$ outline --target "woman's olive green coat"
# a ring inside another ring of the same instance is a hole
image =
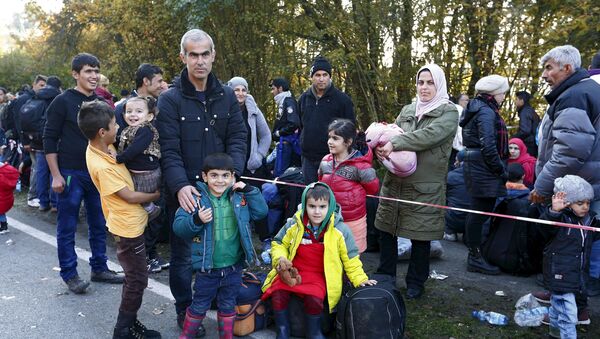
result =
[[[456,133],[458,124],[458,112],[454,104],[445,104],[423,115],[419,122],[415,115],[416,103],[404,107],[397,118],[395,123],[406,132],[402,135],[394,137],[391,141],[395,151],[412,151],[417,153],[417,170],[411,175],[404,178],[396,176],[388,171],[385,176],[381,192],[382,196],[441,205],[445,205],[446,201],[445,193],[449,156],[451,152],[452,142]],[[377,229],[405,238],[425,241],[442,239],[444,230],[444,216],[445,210],[437,208],[421,206],[384,200],[380,200],[375,223]]]

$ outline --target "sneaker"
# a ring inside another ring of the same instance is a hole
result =
[[[132,328],[134,331],[140,334],[142,338],[151,339],[153,338],[158,339],[162,338],[160,332],[153,330],[148,329],[147,327],[143,325],[140,321],[136,319],[134,324]]]
[[[586,308],[585,309],[578,311],[577,315],[578,319],[577,325],[590,325],[591,323],[590,317],[589,314],[589,310],[590,309]],[[549,315],[546,313],[543,318],[541,322],[542,324],[546,325],[550,325]]]
[[[271,245],[272,239],[270,238],[266,238],[268,239],[263,240],[263,252],[269,252],[271,249]]]
[[[52,208],[49,206],[44,206],[40,205],[38,209],[42,212],[45,212],[50,210]]]
[[[148,272],[151,273],[157,273],[161,272],[162,268],[159,263],[157,259],[147,259],[147,264]]]
[[[27,204],[29,207],[38,208],[40,207],[39,200],[40,199],[34,198],[36,199],[31,199],[27,201]]]
[[[53,213],[57,213],[58,209],[57,211],[57,207],[51,207],[50,212]]]
[[[170,262],[159,256],[156,256],[155,259],[158,263],[162,269],[168,269],[170,266]]]
[[[76,294],[83,294],[85,293],[88,286],[89,286],[89,282],[85,280],[83,280],[77,275],[72,278],[68,280],[65,282],[67,285],[70,291]]]
[[[0,222],[0,234],[5,234],[11,232],[8,230],[8,226],[7,222]]]
[[[533,297],[539,302],[542,303],[546,304],[550,304],[551,295],[550,291],[544,290],[542,291],[538,291],[532,292]]]
[[[590,325],[591,323],[589,312],[589,308],[585,308],[581,310],[578,310],[578,320],[577,325]]]
[[[92,272],[91,275],[91,281],[96,282],[101,282],[115,284],[122,284],[124,279],[124,276],[115,272],[116,271],[109,270],[105,270],[107,271],[97,272]]]
[[[540,273],[536,275],[536,284],[541,287],[544,288],[545,288],[544,278],[542,273]]]
[[[148,213],[148,222],[149,222],[155,219],[160,216],[162,210],[161,210],[160,206],[154,205],[156,207],[149,212]]]
[[[455,233],[444,233],[443,239],[447,241],[456,242],[457,240],[457,234]]]
[[[184,311],[177,314],[177,322],[180,329],[183,329],[183,325],[185,320],[186,312],[187,311]],[[202,323],[199,327],[195,338],[201,338],[205,336],[206,335],[206,331],[204,326]]]

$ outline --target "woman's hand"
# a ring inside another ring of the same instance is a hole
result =
[[[385,145],[376,147],[376,154],[379,159],[387,159],[392,151],[393,151],[393,145],[388,141]]]
[[[373,286],[377,284],[377,281],[373,279],[369,279],[371,280],[368,280],[360,284],[359,283],[359,287],[367,286],[367,285],[369,286]]]

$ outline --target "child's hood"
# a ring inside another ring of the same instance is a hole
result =
[[[338,222],[341,217],[341,208],[337,205],[334,194],[330,187],[326,184],[321,182],[315,182],[306,186],[302,194],[301,201],[301,216],[303,220],[305,220],[306,214],[306,195],[308,190],[318,185],[323,186],[328,189],[329,195],[328,210],[326,216],[323,221],[321,228],[325,226],[329,221],[332,215],[335,211],[335,218],[336,218],[335,222]]]

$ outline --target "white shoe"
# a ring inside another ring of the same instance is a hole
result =
[[[39,208],[40,204],[39,201],[40,200],[36,198],[27,201],[27,205],[34,208]]]
[[[443,239],[447,241],[451,241],[453,242],[457,241],[457,234],[455,233],[444,233]]]

